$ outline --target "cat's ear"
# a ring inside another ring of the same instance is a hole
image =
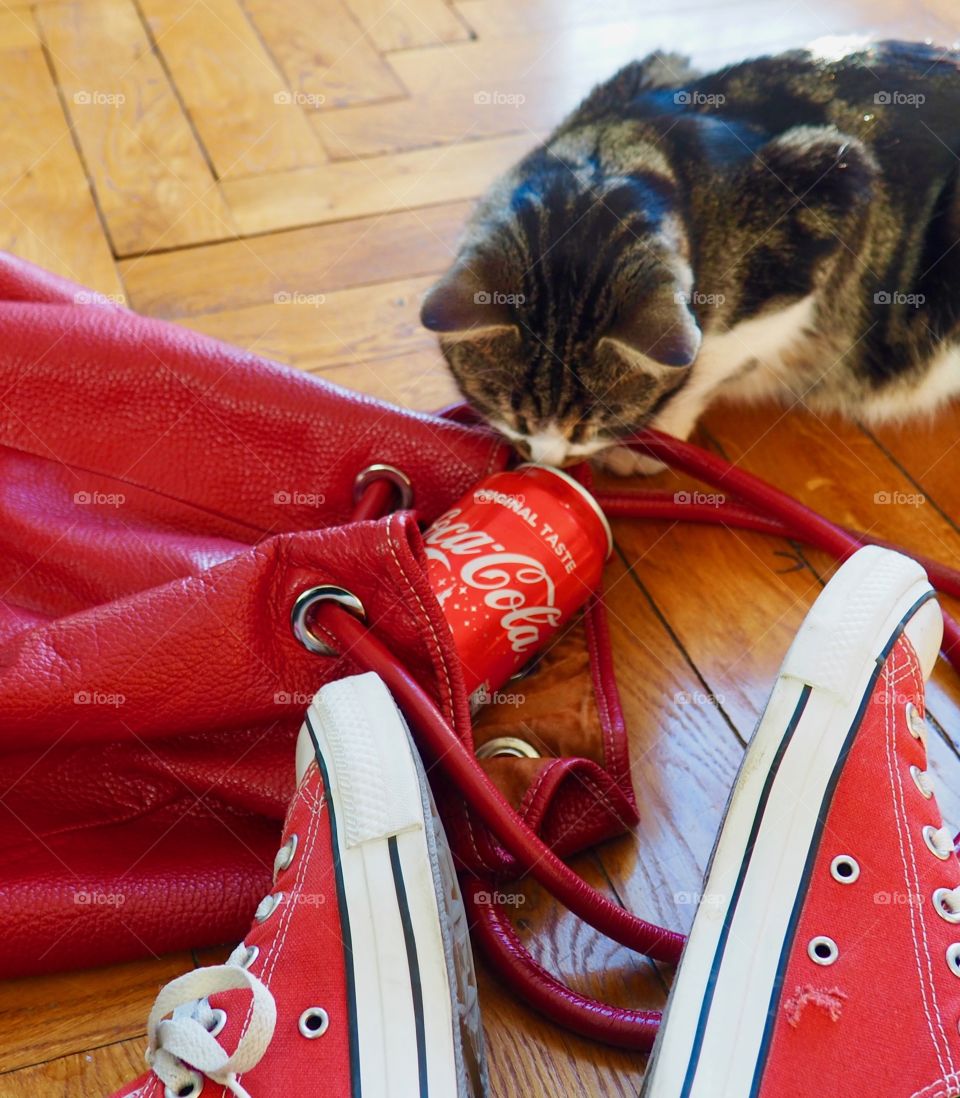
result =
[[[678,368],[691,366],[700,348],[702,333],[688,305],[686,296],[680,291],[662,290],[652,297],[625,311],[599,343],[607,343],[629,360],[641,357],[667,367]]]
[[[482,274],[470,262],[457,263],[426,293],[421,307],[420,318],[423,325],[433,331],[449,335],[462,334],[475,337],[517,327],[510,304],[516,297],[488,286]]]

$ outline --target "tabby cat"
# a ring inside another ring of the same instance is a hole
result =
[[[550,137],[490,187],[472,217],[453,267],[425,297],[421,321],[439,334],[446,359],[463,394],[485,418],[534,459],[560,465],[598,453],[608,467],[626,474],[644,466],[617,441],[646,424],[685,438],[706,406],[722,393],[741,400],[770,396],[875,422],[933,409],[960,388],[960,54],[920,44],[885,41],[829,60],[811,49],[751,60],[712,75],[697,75],[679,56],[655,55],[629,65],[593,91]]]

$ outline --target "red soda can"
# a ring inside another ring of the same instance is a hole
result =
[[[486,477],[453,508],[438,518],[424,534],[430,581],[452,631],[469,693],[475,704],[485,700],[542,649],[597,588],[605,561],[613,548],[608,522],[591,494],[570,476],[552,467],[528,464]]]

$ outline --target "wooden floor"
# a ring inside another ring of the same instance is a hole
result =
[[[69,3],[0,0],[0,246],[125,301],[136,310],[182,323],[339,382],[412,407],[431,409],[453,395],[431,337],[417,326],[419,295],[447,262],[471,200],[590,87],[624,61],[659,47],[683,48],[705,67],[855,29],[952,43],[958,35],[956,0],[805,0],[85,0]],[[616,556],[609,570],[613,632],[643,819],[635,834],[578,861],[577,869],[601,890],[644,916],[686,929],[729,786],[779,661],[831,565],[818,554],[760,536],[678,526],[618,524]],[[960,565],[960,410],[930,425],[874,432],[800,413],[719,411],[711,412],[699,439],[749,469],[760,472],[829,515]],[[0,1098],[104,1095],[141,1070],[145,1017],[159,985],[213,954],[184,955],[0,986]],[[636,1095],[644,1060],[568,1037],[519,1007],[484,974],[481,988],[495,1096]],[[530,886],[519,925],[546,965],[588,991],[635,1007],[663,1004],[670,974],[587,931]],[[960,690],[941,669],[932,692],[934,768],[947,818],[960,824]]]

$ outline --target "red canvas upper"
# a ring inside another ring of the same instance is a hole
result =
[[[325,804],[323,782],[316,762],[311,762],[293,799],[284,825],[283,842],[297,835],[297,848],[289,867],[278,872],[271,895],[282,893],[281,901],[263,922],[255,922],[243,942],[260,950],[248,970],[270,989],[276,1005],[276,1026],[266,1054],[254,1068],[237,1076],[237,1082],[252,1094],[267,1094],[295,1098],[318,1095],[345,1096],[352,1093],[350,1067],[350,1030],[341,921],[336,888],[330,818]],[[210,1006],[226,1011],[227,1021],[216,1039],[228,1053],[233,1052],[250,1021],[251,994],[244,989],[211,995]],[[164,1098],[164,1085],[152,1071],[118,1092],[113,1098]],[[298,1028],[301,1015],[312,1006],[325,1009],[330,1023],[322,1036],[307,1039]],[[229,1088],[205,1079],[202,1098],[232,1098]]]
[[[924,837],[924,827],[941,828],[942,820],[935,799],[923,796],[910,768],[926,769],[926,747],[911,729],[908,705],[923,713],[923,678],[915,650],[905,635],[896,642],[878,679],[832,798],[802,904],[782,987],[774,992],[772,1033],[758,1098],[864,1098],[952,1098],[960,1092],[960,977],[948,964],[947,949],[960,939],[960,924],[952,924],[936,913],[933,891],[960,885],[960,863],[952,851],[944,861],[933,854]],[[822,935],[831,938],[839,949],[836,961],[828,966],[815,963],[807,952],[811,942]],[[850,883],[840,883],[830,871],[836,857],[854,858],[860,874]]]

